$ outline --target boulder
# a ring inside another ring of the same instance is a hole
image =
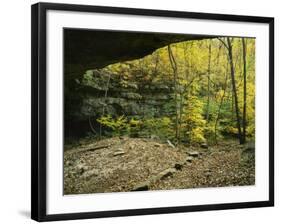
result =
[[[135,186],[131,191],[145,191],[149,190],[149,188],[150,182],[148,181],[144,181],[146,182],[143,182]]]
[[[187,153],[189,154],[188,155],[192,157],[198,157],[200,153],[197,151],[191,151]]]
[[[194,158],[190,156],[187,156],[186,159],[187,162],[192,162]]]
[[[154,146],[157,147],[161,147],[161,144],[159,143],[155,143]]]
[[[160,180],[162,180],[168,177],[173,175],[177,170],[176,168],[169,168],[162,171],[156,175],[151,177],[147,180],[136,185],[131,191],[145,191],[149,189],[150,185]]]
[[[208,144],[206,143],[202,143],[200,146],[201,148],[208,149]]]
[[[183,168],[184,164],[184,162],[178,162],[180,163],[176,163],[174,166],[175,169],[177,170],[181,170]]]
[[[156,179],[158,179],[162,180],[168,177],[173,175],[176,171],[176,169],[174,168],[169,168],[163,171],[158,174]]]
[[[83,173],[82,177],[86,179],[89,179],[94,176],[98,176],[99,174],[98,170],[94,169],[90,170],[89,170]]]
[[[76,165],[76,169],[78,170],[78,173],[82,174],[89,169],[88,168],[88,167],[83,164],[79,163],[81,164]]]
[[[121,148],[120,148],[112,154],[114,155],[112,156],[117,156],[125,154],[125,151]]]

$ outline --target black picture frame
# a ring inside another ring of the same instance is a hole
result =
[[[67,4],[43,3],[32,4],[32,16],[31,20],[32,30],[32,47],[31,51],[32,65],[32,106],[31,110],[32,130],[32,138],[31,173],[32,177],[31,188],[31,218],[37,221],[44,221],[67,220],[108,217],[171,213],[199,211],[248,208],[274,206],[274,18],[266,17],[262,17],[201,13],[174,11],[152,10],[145,9],[127,8],[109,7]],[[269,24],[269,122],[269,184],[269,200],[265,201],[203,205],[189,206],[165,207],[107,211],[61,214],[54,214],[50,215],[46,214],[46,132],[47,125],[46,120],[46,39],[46,12],[49,10],[57,10],[81,12],[89,12],[119,14],[130,15],[153,16],[200,19],[222,21],[249,22]]]

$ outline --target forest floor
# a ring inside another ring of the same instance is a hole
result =
[[[64,153],[64,194],[79,194],[109,192],[114,192],[140,190],[158,190],[181,189],[204,187],[239,186],[255,184],[255,168],[254,155],[244,150],[244,146],[239,145],[236,141],[228,140],[214,146],[205,147],[195,146],[180,146],[175,148],[165,142],[165,143],[150,139],[120,137],[115,137],[93,142],[89,141],[83,141],[80,145],[72,146],[67,146],[67,150]]]

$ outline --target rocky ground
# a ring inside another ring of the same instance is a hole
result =
[[[150,139],[116,137],[95,142],[87,141],[75,146],[67,146],[64,155],[64,194],[71,194],[111,192],[147,190],[157,190],[180,189],[203,187],[210,187],[251,185],[255,184],[255,175],[254,150],[248,149],[239,145],[233,141],[224,142],[215,146],[202,145],[197,147],[193,146],[182,146],[174,148],[173,145],[166,142],[160,142]]]

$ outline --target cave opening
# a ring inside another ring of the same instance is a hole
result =
[[[79,138],[95,133],[98,128],[99,124],[96,120],[103,114],[111,114],[142,117],[147,113],[164,115],[163,108],[159,102],[162,100],[168,100],[167,94],[171,91],[172,86],[159,83],[150,86],[149,80],[141,80],[144,76],[142,71],[135,75],[137,79],[132,82],[126,81],[127,76],[120,72],[118,78],[114,77],[108,77],[111,71],[106,71],[112,65],[116,67],[117,64],[125,66],[132,66],[128,70],[134,67],[133,63],[144,61],[143,59],[149,55],[153,55],[157,50],[167,48],[167,45],[181,43],[192,40],[201,40],[214,37],[210,36],[189,34],[176,34],[154,33],[134,32],[112,31],[84,30],[78,29],[64,29],[64,97],[65,101],[64,106],[64,134],[66,139]],[[109,82],[124,83],[129,86],[119,86],[121,91],[107,90]],[[145,107],[145,101],[141,95],[145,93],[151,93],[147,97],[148,104]],[[145,87],[140,91],[134,91],[138,87],[137,82]],[[153,93],[158,92],[158,96],[154,100]],[[154,76],[157,76],[155,69],[154,71]],[[157,63],[154,59],[153,63]]]

